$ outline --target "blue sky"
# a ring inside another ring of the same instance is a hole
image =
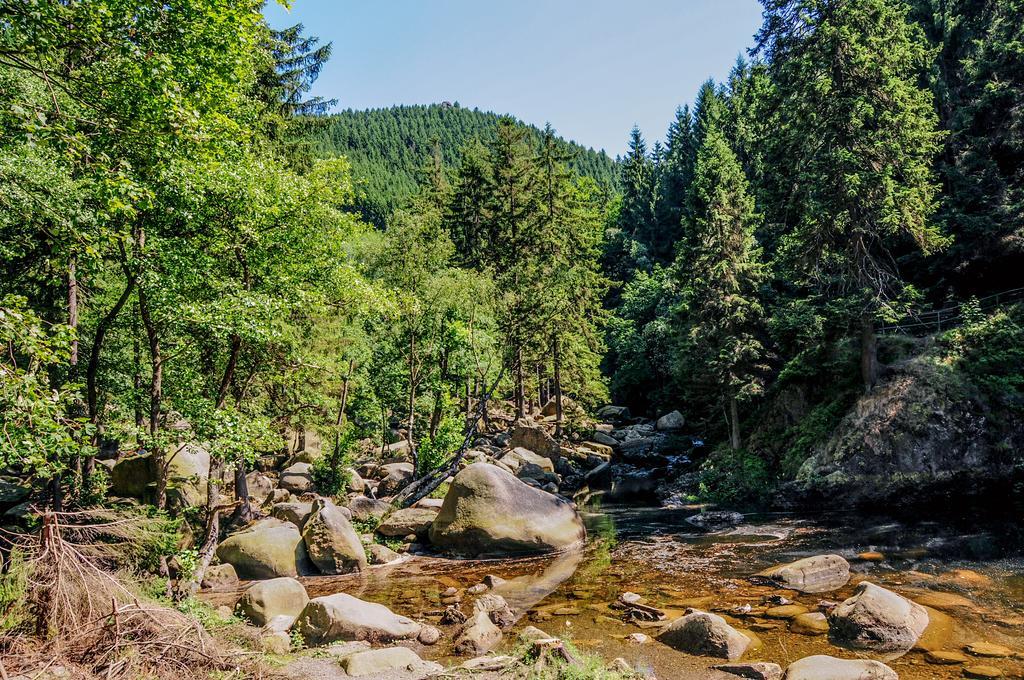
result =
[[[639,124],[649,142],[663,137],[677,106],[692,101],[700,84],[710,76],[722,81],[738,56],[750,46],[760,22],[760,4],[753,0],[364,0],[295,0],[290,12],[270,2],[265,12],[272,26],[281,27],[301,22],[309,32],[334,43],[334,55],[315,86],[314,94],[338,99],[340,110],[455,101],[465,106],[511,114],[537,126],[549,121],[563,137],[616,154],[624,151],[631,126]]]

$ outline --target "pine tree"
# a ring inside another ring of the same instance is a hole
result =
[[[336,104],[338,100],[319,97],[304,99],[305,94],[310,90],[332,53],[332,43],[321,44],[318,37],[304,35],[304,25],[298,24],[281,30],[269,30],[269,42],[268,51],[272,59],[271,67],[261,74],[259,86],[268,100],[278,104],[281,114],[287,117],[298,115],[323,113]]]
[[[930,165],[939,140],[931,94],[918,85],[918,74],[929,56],[917,30],[907,21],[907,6],[896,0],[766,0],[765,23],[759,34],[759,51],[768,57],[777,92],[775,130],[776,157],[786,164],[773,170],[785,179],[785,213],[791,217],[780,255],[795,278],[845,302],[845,321],[860,328],[862,377],[866,389],[871,390],[878,376],[875,324],[880,316],[899,314],[899,303],[914,291],[900,278],[891,251],[903,239],[911,240],[921,252],[931,253],[945,241],[929,220],[934,208],[936,190]]]
[[[653,241],[656,228],[656,222],[654,216],[654,165],[647,152],[647,146],[638,127],[634,127],[631,132],[628,152],[621,165],[622,205],[620,212],[620,223],[623,233],[647,247]],[[647,263],[641,262],[642,267]]]
[[[656,218],[658,226],[658,238],[652,249],[652,257],[663,264],[670,262],[673,258],[674,247],[682,232],[682,222],[690,185],[692,181],[695,152],[692,116],[688,105],[677,109],[675,120],[669,126],[664,155],[662,159],[656,206]]]
[[[477,138],[473,138],[463,149],[447,210],[446,221],[452,239],[455,244],[460,262],[465,265],[479,268],[483,266],[487,257],[487,225],[490,218],[488,201],[493,180],[487,149]]]
[[[682,363],[689,379],[714,385],[720,403],[727,409],[732,449],[742,447],[739,404],[762,392],[765,350],[759,338],[763,317],[758,288],[764,276],[754,232],[758,219],[742,168],[719,128],[712,125],[706,128],[696,161],[690,203],[693,212],[688,226],[694,247],[677,262],[683,288],[682,308],[687,326],[686,357]]]

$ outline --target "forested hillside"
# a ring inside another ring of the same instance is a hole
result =
[[[436,152],[442,162],[449,165],[456,163],[464,146],[474,139],[485,140],[493,134],[501,117],[495,113],[466,108],[458,104],[443,103],[428,105],[402,105],[389,108],[359,111],[350,110],[300,122],[301,136],[310,140],[316,153],[323,157],[345,156],[351,162],[357,183],[357,204],[367,219],[381,226],[398,207],[406,207],[423,179],[424,172]],[[606,188],[613,187],[617,178],[613,160],[602,151],[596,151],[558,138],[559,152],[565,154],[568,166],[583,176],[590,177]],[[534,143],[538,143],[543,133],[539,128],[516,122],[526,129]]]
[[[1010,347],[1023,341],[1019,300],[1024,262],[1024,117],[1024,64],[1020,2],[940,3],[927,0],[832,3],[770,0],[751,60],[740,59],[725,83],[707,82],[652,150],[635,128],[621,169],[622,206],[605,248],[606,270],[616,282],[606,364],[614,399],[652,415],[679,407],[719,453],[705,464],[709,488],[728,491],[731,479],[757,497],[771,484],[815,474],[844,480],[858,464],[899,476],[920,474],[927,466],[892,453],[908,445],[935,465],[967,470],[972,464],[943,459],[951,446],[986,450],[984,470],[996,477],[1009,473],[998,451],[1019,448],[1023,432],[1013,425],[1024,402],[1024,377]],[[971,442],[914,441],[909,423],[880,426],[885,441],[865,442],[866,433],[848,423],[842,444],[829,438],[842,423],[893,406],[876,395],[904,402],[890,393],[894,381],[940,382],[911,359],[928,345],[908,335],[929,336],[943,347],[930,362],[955,369],[959,396],[916,397],[938,409],[983,412],[990,421]],[[986,298],[988,319],[973,299],[1001,293],[1003,305]]]

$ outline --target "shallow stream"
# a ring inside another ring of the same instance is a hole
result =
[[[695,511],[611,506],[583,511],[590,535],[587,546],[579,551],[535,559],[471,561],[416,556],[394,565],[373,568],[363,575],[302,578],[311,597],[341,592],[385,604],[400,614],[436,623],[442,609],[440,594],[448,588],[468,589],[489,573],[507,580],[495,590],[523,614],[516,628],[534,625],[551,634],[572,640],[579,648],[610,660],[621,656],[639,670],[651,669],[660,680],[702,679],[718,660],[689,656],[653,639],[639,644],[627,638],[632,633],[658,634],[657,624],[625,622],[620,611],[609,606],[626,590],[642,595],[644,603],[665,610],[670,621],[690,606],[722,613],[737,627],[753,631],[762,644],[744,657],[783,665],[807,655],[822,654],[851,658],[865,655],[832,646],[825,635],[811,636],[790,632],[788,622],[756,615],[766,597],[780,594],[814,611],[823,599],[839,601],[849,596],[857,582],[870,580],[932,607],[930,627],[915,650],[901,657],[884,659],[904,679],[962,677],[962,666],[929,665],[921,648],[956,651],[975,641],[997,643],[1017,652],[1016,656],[972,660],[968,663],[999,667],[1007,677],[1024,677],[1024,553],[1020,527],[990,529],[965,522],[897,521],[852,515],[815,518],[780,515],[748,516],[741,526],[713,534],[702,534],[684,521]],[[843,590],[812,596],[751,583],[747,577],[777,563],[828,552],[846,556],[855,574]],[[456,627],[441,627],[445,637],[437,647],[416,647],[422,657],[448,661]],[[214,604],[232,604],[237,593],[214,593],[205,597]],[[514,646],[515,634],[507,634],[500,653]],[[742,616],[729,613],[749,603],[753,612]],[[868,560],[856,557],[867,552],[881,553]],[[473,596],[463,595],[465,612]]]

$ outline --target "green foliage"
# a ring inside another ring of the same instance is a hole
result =
[[[336,496],[345,492],[350,481],[350,468],[357,441],[355,430],[350,427],[342,427],[336,435],[334,442],[329,444],[330,449],[314,461],[311,468],[311,476],[319,492],[326,496]]]
[[[985,316],[976,311],[967,313],[964,325],[943,335],[947,360],[965,372],[969,379],[978,386],[993,403],[1002,405],[1019,413],[1024,411],[1024,308],[1017,306]]]
[[[30,572],[30,565],[26,560],[23,551],[18,548],[13,548],[9,555],[2,571],[0,569],[0,635],[20,628],[30,622],[30,612],[28,608],[28,587]]]
[[[366,219],[382,227],[397,210],[408,208],[421,183],[421,171],[435,149],[439,149],[443,165],[455,166],[468,143],[492,138],[502,116],[463,107],[457,104],[413,105],[363,111],[348,110],[335,115],[305,119],[300,135],[311,141],[317,153],[324,157],[344,155],[351,160],[359,185],[358,206]],[[614,161],[602,152],[586,149],[574,143],[558,140],[561,151],[571,156],[570,166],[581,175],[593,178],[606,188],[611,188],[616,182]],[[534,143],[540,140],[543,131],[516,121]]]
[[[425,474],[439,468],[456,452],[463,442],[463,428],[461,424],[456,418],[444,417],[441,422],[435,434],[422,441],[419,447],[419,455],[420,473]]]
[[[701,494],[706,498],[720,504],[731,507],[747,505],[766,505],[770,503],[775,482],[768,464],[760,455],[743,448],[737,449],[723,446],[715,449],[702,465],[700,486]]]

